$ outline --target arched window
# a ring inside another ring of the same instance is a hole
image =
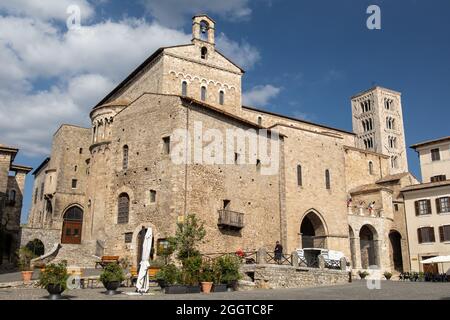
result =
[[[16,192],[15,190],[11,190],[9,194],[9,199],[12,203],[13,202],[16,200]]]
[[[373,162],[371,161],[369,161],[369,174],[372,175],[373,173]]]
[[[364,141],[365,149],[368,149],[368,142],[365,138]]]
[[[201,40],[207,41],[208,39],[208,34],[209,26],[208,22],[203,20],[203,21],[200,22],[200,36]]]
[[[372,118],[370,118],[369,121],[369,130],[372,130],[373,128]]]
[[[206,47],[202,47],[201,50],[201,57],[202,59],[206,59],[207,57],[208,51]]]
[[[362,113],[366,112],[365,111],[364,108],[364,104],[361,102],[360,104]]]
[[[302,169],[301,165],[298,165],[297,168],[297,182],[298,186],[302,186]]]
[[[201,89],[201,101],[206,101],[206,98],[207,90],[205,86],[202,86]]]
[[[120,224],[124,224],[128,223],[129,219],[129,208],[130,200],[128,194],[124,193],[123,193],[119,195],[118,202],[118,216],[117,223]]]
[[[187,83],[188,82],[184,81],[182,83],[182,91],[181,89],[182,93],[182,96],[187,96]]]
[[[364,121],[362,121],[363,131],[366,132],[367,130],[366,126],[366,122]]]
[[[220,105],[224,105],[224,100],[225,98],[224,91],[221,90],[219,93],[219,103]]]
[[[326,170],[325,171],[325,179],[326,189],[329,189],[327,190],[331,189],[331,186],[330,173],[328,169]]]
[[[261,127],[262,123],[262,117],[260,116],[258,116],[258,120],[256,121],[258,121],[258,125],[260,125]]]
[[[126,144],[123,148],[123,161],[122,166],[123,170],[127,170],[128,168],[128,160],[129,148]]]

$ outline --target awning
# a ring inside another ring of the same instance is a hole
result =
[[[450,263],[450,255],[446,255],[448,256],[438,256],[427,259],[421,261],[419,262],[423,264],[440,263]]]

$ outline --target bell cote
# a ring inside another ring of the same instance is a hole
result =
[[[192,42],[194,43],[198,41],[206,42],[213,46],[215,45],[215,21],[206,15],[202,14],[201,15],[197,15],[193,17],[193,37]]]

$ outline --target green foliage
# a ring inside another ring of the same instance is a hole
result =
[[[176,284],[181,282],[181,273],[177,267],[173,264],[167,264],[161,268],[156,275],[156,279],[164,281],[167,285],[171,285]]]
[[[202,264],[201,268],[200,279],[201,282],[214,282],[216,277],[215,278],[215,273],[214,266],[211,262],[207,261],[204,261]]]
[[[359,271],[358,274],[359,275],[361,279],[363,279],[369,275],[370,274],[366,271]]]
[[[18,258],[18,265],[21,271],[31,271],[31,260],[37,257],[36,256],[28,247],[25,246],[20,248],[17,252]]]
[[[392,273],[386,271],[385,273],[384,271],[384,277],[388,280],[390,280],[392,276]]]
[[[154,260],[150,261],[150,267],[156,268],[160,268],[164,267],[167,263],[165,259],[165,258],[160,257],[162,258],[158,258]]]
[[[177,230],[175,236],[168,239],[170,244],[170,248],[177,251],[177,255],[178,259],[183,260],[190,257],[197,256],[201,253],[197,250],[197,244],[205,238],[206,232],[204,228],[204,223],[198,220],[195,215],[188,215],[185,222],[177,224]]]
[[[111,282],[115,282],[117,281],[122,282],[125,278],[123,270],[121,266],[117,263],[111,263],[106,266],[100,276],[100,281],[104,284]]]
[[[182,280],[183,284],[190,285],[196,285],[199,283],[202,264],[202,258],[200,255],[196,255],[184,259],[182,262],[183,266],[182,267]]]
[[[69,277],[67,270],[67,261],[63,261],[57,264],[51,263],[53,264],[46,265],[45,270],[40,274],[39,285],[40,287],[45,288],[49,285],[60,285],[65,290],[67,287],[67,281]]]
[[[229,283],[241,279],[241,275],[239,270],[241,263],[240,259],[235,255],[224,255],[224,256],[217,258],[214,263],[214,267],[215,283],[219,284],[224,283],[222,284]]]

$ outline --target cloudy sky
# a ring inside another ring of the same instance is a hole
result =
[[[221,51],[246,70],[243,85],[246,104],[344,129],[351,130],[350,96],[377,84],[402,92],[407,144],[447,135],[450,102],[450,18],[450,2],[446,0],[423,1],[415,0],[384,1],[346,0],[289,1],[285,0],[136,0],[132,1],[94,0],[0,0],[0,142],[21,148],[17,162],[36,167],[49,152],[52,135],[62,122],[89,126],[88,111],[140,63],[160,46],[188,43],[191,38],[191,16],[196,13],[207,13],[217,21],[217,44]],[[372,3],[381,7],[382,30],[369,30],[366,26],[366,9]],[[73,22],[73,8],[79,8],[81,19],[79,28],[68,28],[67,21]],[[409,150],[409,160],[412,171],[419,176],[417,156]],[[29,208],[32,179],[28,179],[24,218]]]

